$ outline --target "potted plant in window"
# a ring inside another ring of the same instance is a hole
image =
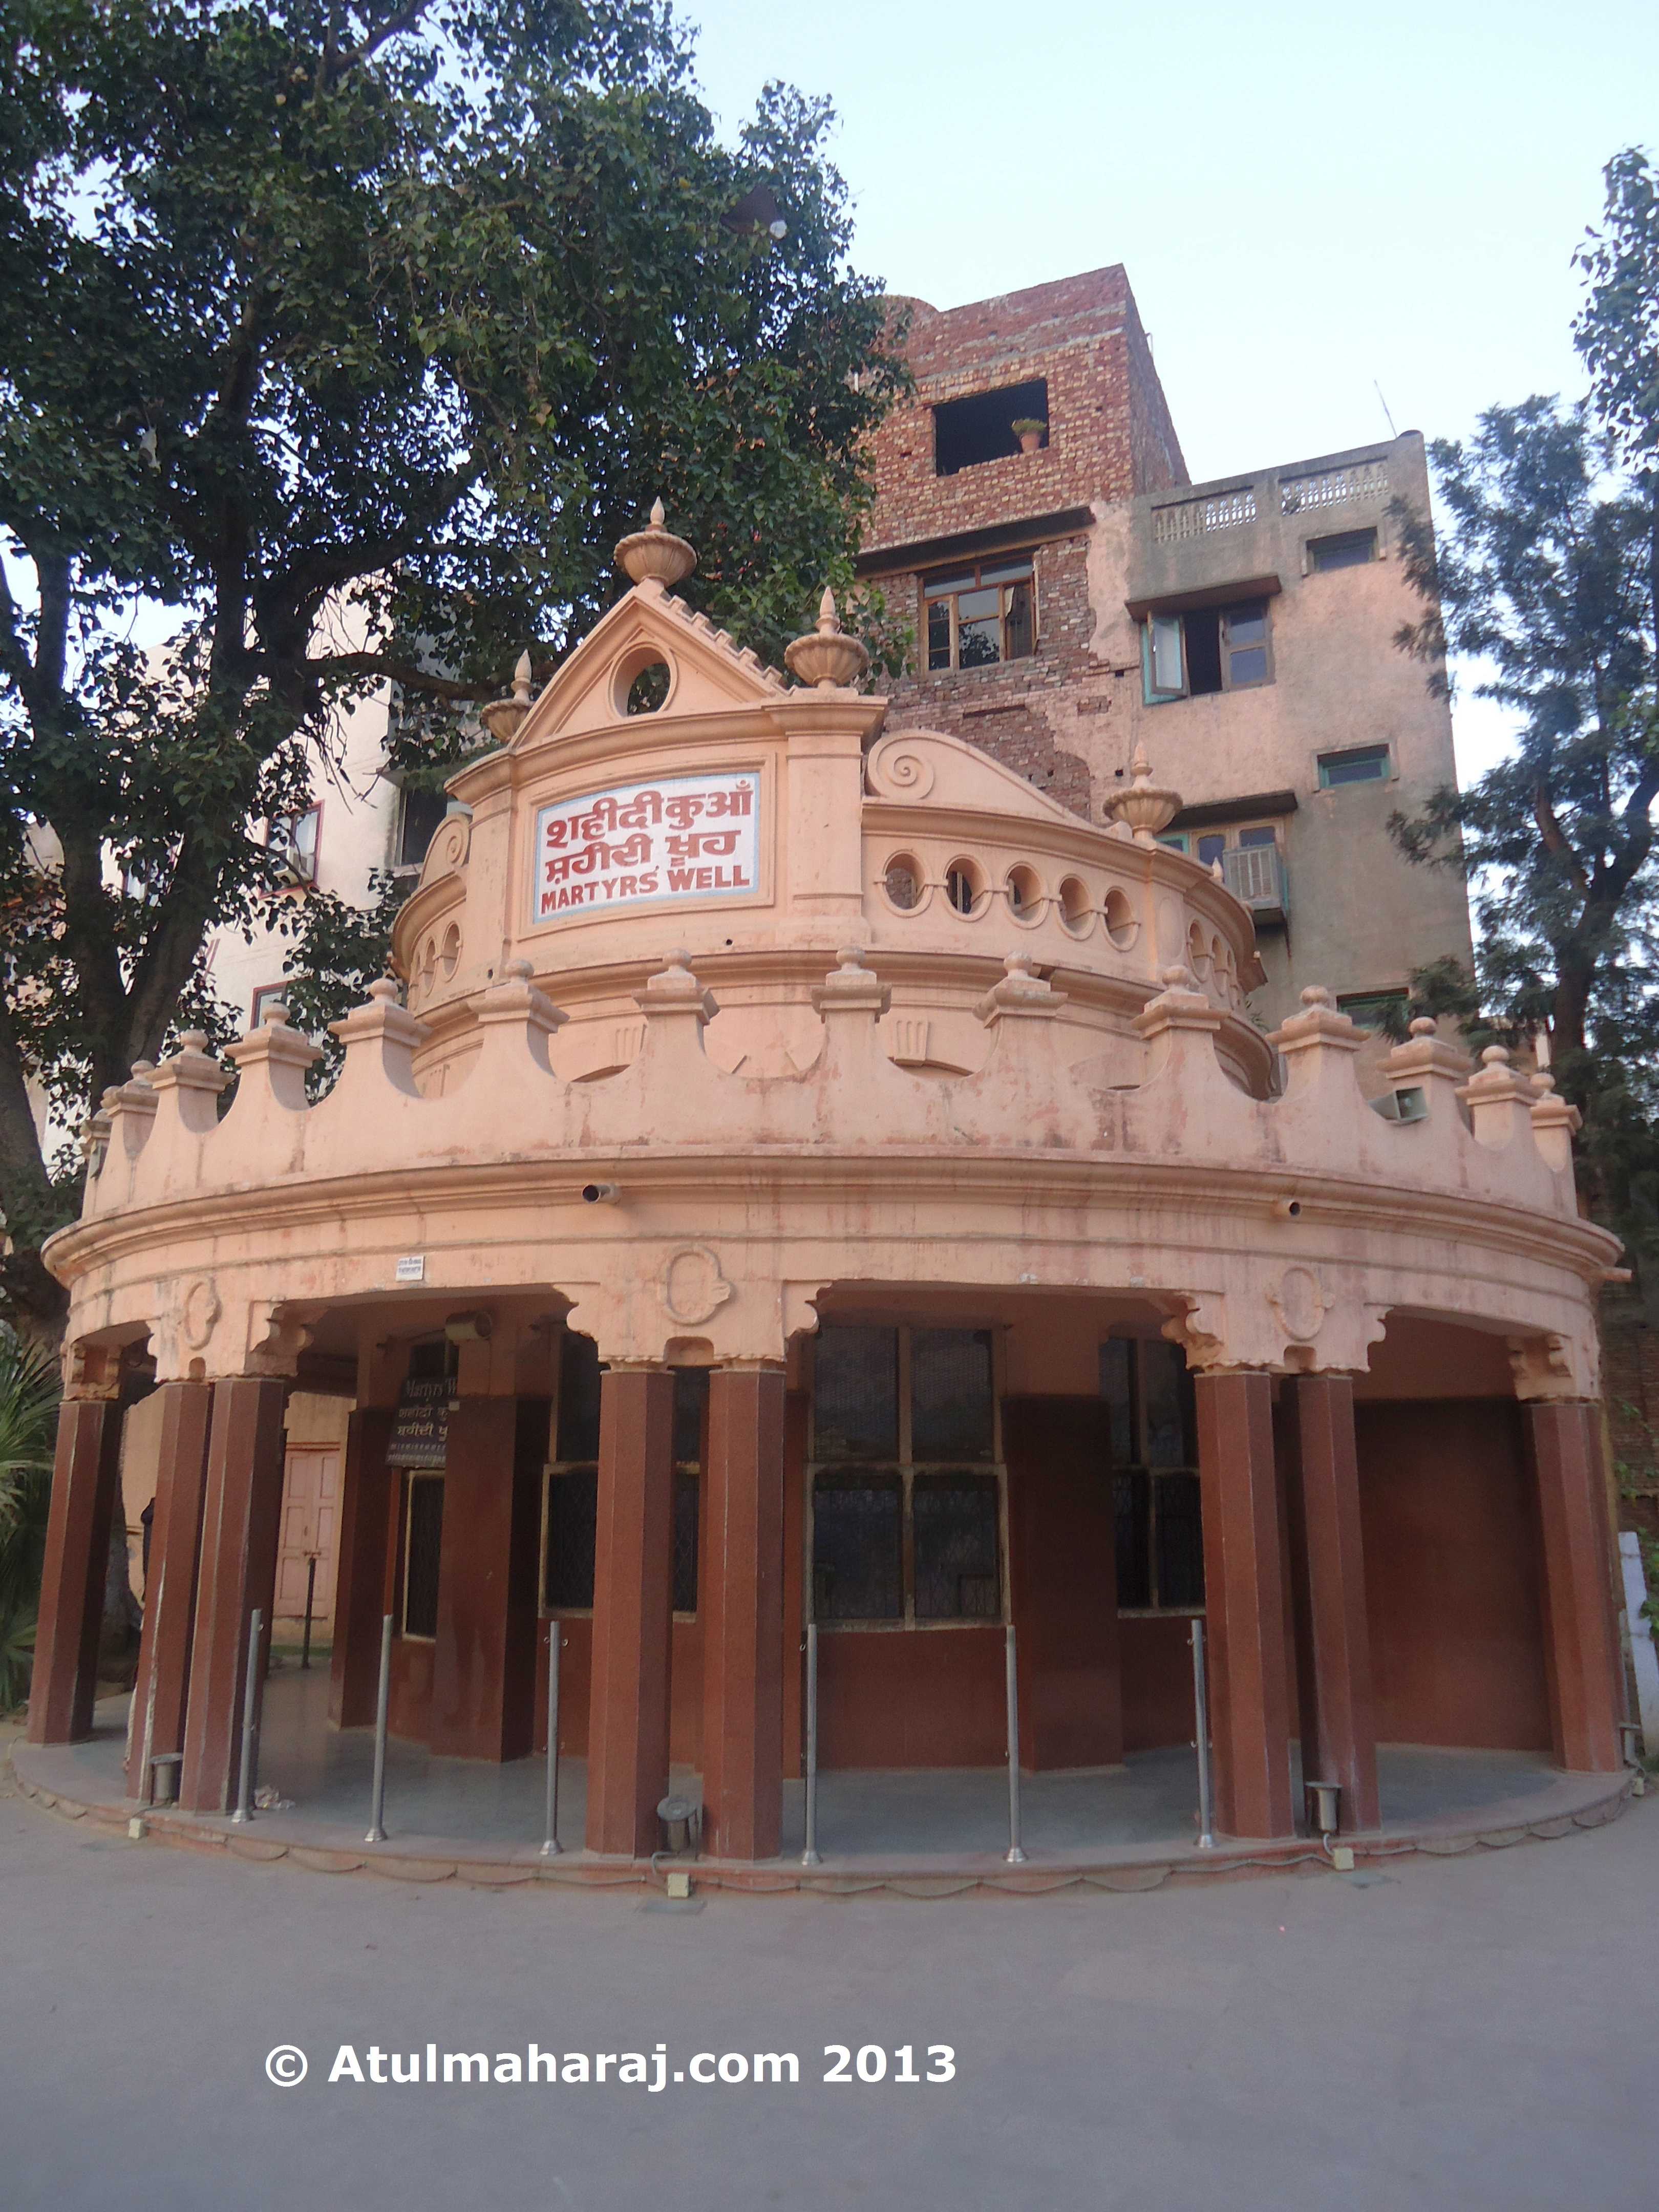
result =
[[[1011,426],[1018,441],[1023,453],[1030,453],[1039,450],[1048,427],[1046,419],[1028,417],[1014,419]]]

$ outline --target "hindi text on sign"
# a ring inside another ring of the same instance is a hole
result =
[[[537,817],[532,918],[536,923],[565,913],[698,897],[752,895],[758,887],[759,770],[678,776],[623,786],[556,802],[540,810]]]

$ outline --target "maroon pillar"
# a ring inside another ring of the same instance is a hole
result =
[[[699,1573],[699,1609],[704,1626],[702,1758],[705,1847],[718,1856],[746,1859],[775,1857],[781,1844],[783,1500],[785,1377],[781,1368],[716,1370],[710,1376],[704,1553]]]
[[[201,1553],[186,1711],[179,1802],[187,1810],[222,1814],[234,1804],[240,1755],[243,1698],[250,1615],[257,1608],[265,1618],[258,1666],[266,1664],[277,1555],[285,1441],[283,1419],[288,1384],[282,1379],[245,1376],[220,1381],[213,1386]]]
[[[66,1399],[60,1407],[39,1609],[39,1617],[27,1734],[32,1744],[75,1742],[91,1733],[95,1695],[96,1668],[118,1475],[122,1409],[113,1399]]]
[[[392,1474],[385,1462],[395,1416],[390,1408],[362,1407],[349,1416],[342,1490],[342,1504],[329,1702],[329,1721],[338,1729],[373,1725],[376,1717],[382,1619],[384,1615]]]
[[[1283,1387],[1285,1505],[1290,1528],[1304,1778],[1340,1784],[1340,1827],[1344,1832],[1376,1827],[1381,1819],[1376,1768],[1376,1722],[1363,1560],[1352,1379],[1345,1374],[1291,1377]]]
[[[658,1845],[657,1803],[666,1790],[669,1763],[669,1679],[672,1603],[673,1376],[666,1368],[612,1368],[603,1376],[598,1490],[586,1841],[592,1851],[635,1857],[646,1856]]]
[[[1295,1834],[1290,1780],[1288,1677],[1270,1379],[1263,1370],[1237,1370],[1196,1377],[1210,1695],[1217,1826],[1235,1836],[1267,1838]]]
[[[149,1778],[143,1771],[146,1746],[151,1758],[182,1752],[198,1583],[212,1387],[204,1382],[174,1381],[159,1386],[161,1407],[156,1486],[127,1771],[129,1795],[148,1799]]]
[[[1621,1705],[1622,1668],[1611,1597],[1611,1554],[1595,1407],[1583,1401],[1529,1403],[1524,1407],[1528,1455],[1536,1485],[1543,1538],[1547,1667],[1555,1753],[1560,1765],[1573,1771],[1613,1772],[1623,1765],[1617,1727]]]
[[[442,1533],[433,1676],[430,1747],[434,1754],[504,1761],[527,1755],[532,1744],[538,1630],[536,1574],[541,1480],[548,1450],[550,1405],[544,1398],[460,1397],[450,1413],[447,1439]]]

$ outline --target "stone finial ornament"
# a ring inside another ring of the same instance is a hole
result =
[[[480,709],[479,718],[497,745],[509,744],[529,712],[532,701],[532,670],[530,653],[526,647],[515,665],[511,695],[487,704]]]
[[[1126,789],[1115,792],[1104,800],[1104,811],[1115,821],[1126,823],[1138,843],[1150,846],[1180,811],[1182,802],[1180,793],[1170,787],[1155,786],[1144,744],[1138,744],[1131,764],[1131,785]]]
[[[652,506],[648,527],[623,538],[615,547],[615,558],[635,586],[653,585],[669,590],[692,573],[698,563],[695,548],[665,528],[665,509],[660,497]]]
[[[790,671],[802,684],[818,688],[849,688],[869,667],[869,654],[860,641],[842,631],[832,590],[826,586],[822,595],[815,631],[793,641],[786,649],[785,659]]]

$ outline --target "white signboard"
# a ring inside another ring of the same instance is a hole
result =
[[[532,924],[571,913],[716,896],[752,895],[758,887],[759,771],[685,775],[623,786],[556,802],[540,810],[537,817],[532,907]]]

